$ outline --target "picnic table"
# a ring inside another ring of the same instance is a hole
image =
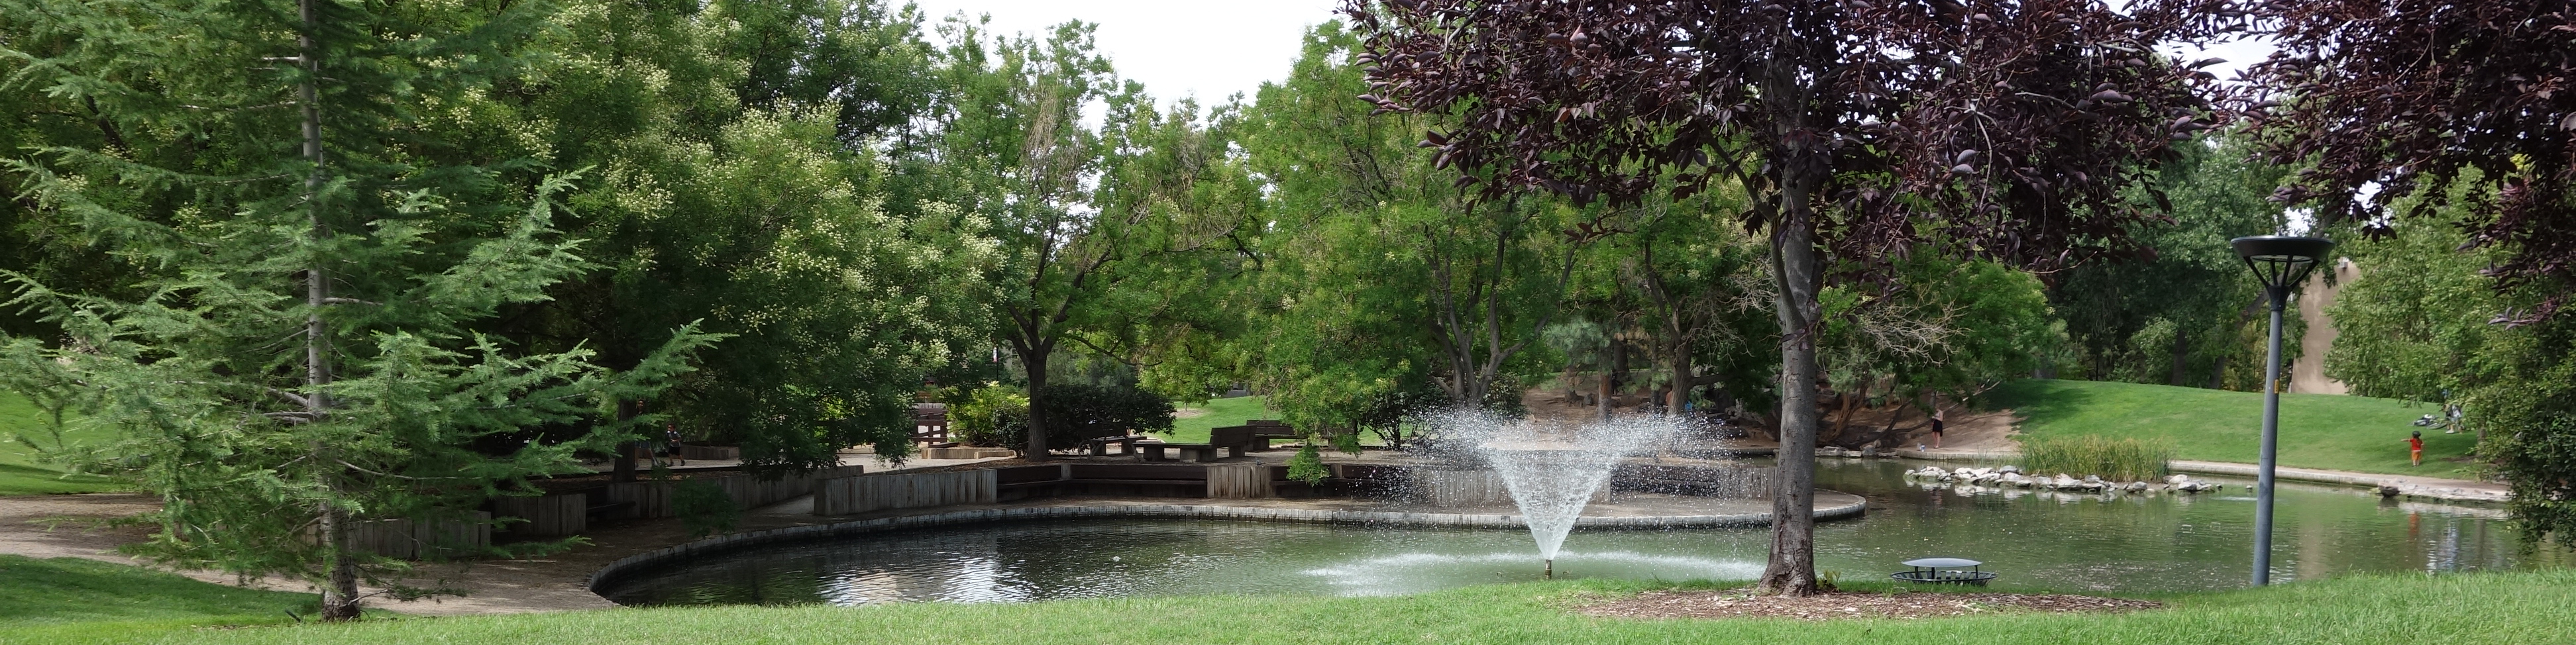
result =
[[[1105,455],[1109,444],[1118,444],[1121,449],[1120,455],[1130,455],[1135,454],[1137,442],[1146,438],[1142,436],[1133,434],[1089,438],[1084,440],[1084,447],[1094,456]]]
[[[1155,441],[1137,441],[1134,445],[1142,447],[1146,451],[1144,459],[1148,461],[1159,461],[1168,460],[1167,451],[1178,451],[1184,456],[1195,462],[1208,462],[1218,460],[1217,453],[1219,449],[1227,449],[1229,456],[1240,457],[1243,451],[1243,445],[1219,445],[1212,443],[1191,444],[1183,443],[1170,443],[1157,440]]]

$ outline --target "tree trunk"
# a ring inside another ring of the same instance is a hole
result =
[[[1042,392],[1047,382],[1048,351],[1052,347],[1031,347],[1025,343],[1020,346],[1026,348],[1020,351],[1023,365],[1028,374],[1029,400],[1026,440],[1024,447],[1026,459],[1030,461],[1044,461],[1050,458],[1044,414],[1044,407],[1041,403]]]
[[[1814,335],[1818,313],[1819,261],[1806,192],[1812,184],[1795,180],[1784,183],[1781,199],[1786,207],[1773,235],[1772,264],[1778,291],[1774,306],[1781,326],[1780,437],[1774,480],[1773,518],[1769,556],[1758,588],[1765,592],[1796,596],[1812,595],[1818,592],[1813,555],[1814,458],[1820,415],[1816,399],[1817,368]]]
[[[1671,352],[1672,358],[1668,361],[1671,375],[1666,412],[1668,416],[1677,416],[1682,414],[1691,389],[1693,368],[1688,355],[1681,347]],[[1680,343],[1685,348],[1688,343]]]
[[[2215,361],[2207,385],[2208,389],[2224,389],[2224,376],[2231,357],[2236,353],[2235,351],[2221,352]],[[2230,328],[2240,337],[2244,326],[2250,323],[2254,315],[2263,304],[2262,296],[2258,296],[2257,301],[2240,310],[2236,325]],[[2234,342],[2232,338],[2221,342]]]
[[[2185,385],[2187,361],[2190,346],[2187,335],[2177,328],[2171,348],[2170,363],[2169,385],[2178,386]]]
[[[1841,442],[1845,437],[1856,404],[1865,406],[1865,402],[1872,383],[1869,377],[1861,377],[1857,379],[1859,390],[1855,393],[1838,393],[1839,403],[1839,410],[1830,442]]]
[[[638,479],[638,465],[635,456],[637,449],[637,441],[620,441],[616,444],[612,470],[612,482],[632,482]],[[620,399],[616,405],[616,418],[621,428],[637,415],[638,402]]]
[[[1613,417],[1613,399],[1614,393],[1612,385],[1613,372],[1606,363],[1601,370],[1596,384],[1597,398],[1595,403],[1600,417],[1605,420]],[[1611,351],[1615,352],[1617,345],[1613,342]]]
[[[349,551],[350,518],[337,502],[342,495],[339,476],[329,476],[325,483],[332,491],[321,504],[319,529],[326,580],[320,602],[321,618],[331,621],[355,620],[361,616],[356,565]],[[300,24],[298,64],[307,74],[297,87],[302,116],[303,154],[310,165],[304,188],[309,226],[316,241],[329,236],[320,203],[319,190],[323,181],[323,156],[317,87],[319,52],[313,37],[318,27],[313,0],[301,0],[298,4]],[[334,379],[329,361],[329,331],[319,312],[328,304],[328,279],[318,256],[305,270],[308,314],[305,324],[304,337],[308,420],[311,424],[325,422],[331,404],[325,387]],[[328,446],[317,446],[317,452],[328,451]]]

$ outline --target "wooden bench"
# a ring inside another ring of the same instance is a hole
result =
[[[1271,448],[1270,441],[1279,440],[1299,439],[1300,435],[1283,421],[1275,420],[1248,420],[1245,425],[1232,427],[1249,429],[1245,437],[1251,450],[1266,451]]]
[[[1192,444],[1170,443],[1158,441],[1141,441],[1134,444],[1143,447],[1146,452],[1144,459],[1148,461],[1163,461],[1171,459],[1165,454],[1170,450],[1177,450],[1184,456],[1195,462],[1209,462],[1218,459],[1217,452],[1220,448],[1228,448],[1232,456],[1241,456],[1242,446],[1220,446],[1212,443],[1204,444]]]
[[[1084,447],[1094,456],[1105,455],[1108,444],[1119,444],[1121,448],[1120,455],[1131,455],[1136,453],[1135,445],[1146,437],[1139,435],[1120,435],[1118,436],[1096,437],[1084,440]]]

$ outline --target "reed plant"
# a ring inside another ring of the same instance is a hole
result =
[[[2142,481],[2167,476],[2176,448],[2174,442],[2164,438],[2112,437],[2094,435],[2022,436],[2023,469],[2035,474],[2062,473],[2077,477],[2094,474],[2111,481]]]

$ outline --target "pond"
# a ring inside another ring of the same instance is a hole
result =
[[[1019,602],[1062,598],[1213,594],[1389,595],[1537,578],[1540,568],[1527,532],[1507,530],[1374,529],[1356,526],[1206,521],[1089,520],[952,527],[763,546],[626,575],[600,588],[610,600],[626,605],[826,603],[852,605],[910,601]],[[1937,555],[1980,559],[2003,576],[1992,585],[2001,590],[2163,592],[2241,588],[2249,577],[2253,501],[2240,479],[2222,492],[2116,498],[2021,491],[1968,494],[1908,484],[1900,472],[1921,462],[1889,460],[1827,460],[1819,464],[1819,486],[1869,497],[1871,510],[1861,519],[1819,523],[1816,536],[1819,570],[1844,579],[1882,578],[1908,559]],[[2360,490],[2284,483],[2276,512],[2275,582],[2356,572],[2481,570],[2576,562],[2563,550],[2524,552],[2511,523],[2496,508],[2384,500]],[[1677,580],[1750,579],[1763,568],[1765,528],[1576,532],[1557,561],[1557,576]]]

